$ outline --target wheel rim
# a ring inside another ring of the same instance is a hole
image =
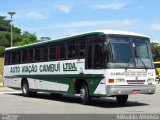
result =
[[[23,93],[26,94],[27,93],[27,89],[28,89],[26,84],[24,84],[23,87]]]
[[[85,90],[82,88],[80,91],[80,96],[83,100],[85,97]]]

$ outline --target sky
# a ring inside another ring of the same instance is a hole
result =
[[[148,36],[155,41],[160,42],[160,0],[0,0],[0,16],[7,16],[6,20],[11,18],[6,12],[13,11],[17,13],[13,17],[13,22],[14,26],[21,28],[22,32],[27,31],[31,33],[35,33],[38,38],[43,37],[49,37],[52,39],[60,37],[63,37],[75,34],[89,31],[100,30],[122,30],[134,32],[144,34]]]

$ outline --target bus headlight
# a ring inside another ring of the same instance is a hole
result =
[[[125,83],[125,80],[123,79],[116,79],[116,83]]]

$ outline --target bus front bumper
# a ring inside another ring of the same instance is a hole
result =
[[[112,96],[121,95],[136,94],[153,94],[155,93],[156,85],[107,85],[107,90],[106,88],[107,92],[107,96]]]

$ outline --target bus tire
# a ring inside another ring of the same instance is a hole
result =
[[[128,95],[117,95],[116,97],[118,104],[122,105],[126,103],[128,99]]]
[[[27,80],[26,80],[22,82],[22,89],[21,87],[22,91],[23,96],[27,97],[30,96],[29,86]]]
[[[37,92],[33,91],[29,91],[29,95],[33,97],[37,96]]]
[[[84,83],[83,83],[80,89],[80,95],[82,104],[87,105],[85,104],[89,104],[90,100],[90,97],[88,88],[86,84]]]

